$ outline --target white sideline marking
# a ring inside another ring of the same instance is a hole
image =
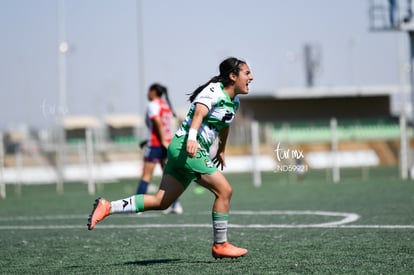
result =
[[[34,216],[24,216],[4,217],[0,217],[0,222],[5,221],[26,221],[47,220],[65,220],[82,219],[86,219],[88,218],[88,214],[84,214],[86,215],[56,215]],[[140,215],[140,218],[150,218],[157,217],[161,216],[161,214],[153,213],[146,213],[142,215]],[[129,216],[136,216],[136,214],[126,214],[122,216],[124,217]],[[113,217],[122,217],[118,215]]]
[[[342,226],[338,226],[338,228],[352,228],[357,229],[362,228],[377,229],[414,229],[414,225],[344,225]]]
[[[272,210],[274,211],[232,211],[231,214],[248,215],[308,215],[331,216],[335,216],[344,217],[342,220],[331,222],[319,224],[295,225],[297,227],[326,227],[337,226],[353,222],[359,219],[361,217],[354,213],[329,212],[327,211],[282,211]],[[273,226],[271,225],[264,225],[267,226]],[[281,225],[284,226],[286,225]]]
[[[269,225],[257,224],[244,225],[238,224],[230,224],[229,228],[259,229],[283,229],[318,228],[327,228],[350,229],[414,229],[414,225],[351,225],[329,226],[302,225],[282,224],[267,224]],[[97,230],[104,229],[128,229],[151,228],[211,228],[211,224],[141,224],[143,225],[135,224],[122,224],[118,225],[101,225],[97,226]],[[3,226],[0,226],[0,230],[48,230],[46,229],[54,230],[77,229],[87,230],[86,225],[13,225],[7,225]]]
[[[231,211],[231,215],[314,215],[321,216],[342,217],[341,220],[317,224],[249,224],[245,225],[239,224],[229,224],[230,228],[260,229],[281,228],[291,229],[298,228],[341,228],[364,229],[414,229],[414,225],[348,225],[349,223],[354,222],[360,218],[359,214],[351,213],[334,212],[324,211],[285,211],[274,210],[270,211]],[[101,224],[96,228],[103,229],[127,229],[150,228],[210,228],[212,224],[156,224],[151,224]],[[81,225],[0,225],[0,230],[42,230],[51,229],[55,230],[70,229],[86,229],[86,225]],[[41,220],[86,219],[88,215],[56,215],[54,216],[27,216],[5,217],[0,217],[0,221],[26,221]],[[146,213],[138,217],[142,218],[145,217],[149,218],[158,217],[162,214],[150,214]],[[120,215],[116,217],[135,216],[133,215]],[[198,215],[207,213],[208,212],[195,214]]]

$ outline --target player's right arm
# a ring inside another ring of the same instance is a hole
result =
[[[199,103],[196,103],[194,108],[195,108],[194,114],[192,120],[190,127],[189,134],[187,141],[186,149],[189,156],[190,157],[192,158],[196,156],[199,145],[196,138],[197,137],[190,133],[193,132],[197,133],[202,123],[204,117],[208,114],[209,110],[207,106],[203,104]]]

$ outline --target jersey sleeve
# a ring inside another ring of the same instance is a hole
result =
[[[149,103],[147,109],[147,115],[149,119],[153,119],[155,117],[160,115],[160,106],[157,102],[153,101]]]
[[[210,110],[217,103],[217,99],[219,95],[220,90],[218,89],[221,89],[219,85],[215,85],[215,83],[209,85],[202,90],[196,97],[193,102],[194,104],[196,103],[200,103],[204,105]]]

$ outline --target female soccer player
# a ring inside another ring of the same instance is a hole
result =
[[[161,84],[155,83],[150,86],[147,95],[149,102],[146,113],[146,124],[150,133],[150,137],[147,143],[141,143],[141,147],[145,147],[144,152],[144,158],[143,173],[137,189],[136,194],[146,194],[147,192],[148,186],[151,181],[156,164],[159,162],[163,170],[167,161],[167,149],[172,137],[171,130],[171,118],[176,115],[172,109],[168,94],[167,88]],[[169,212],[178,214],[182,214],[183,210],[180,203],[177,199],[172,205]],[[161,98],[164,96],[166,101]]]
[[[190,183],[194,181],[212,192],[215,196],[212,212],[214,239],[212,250],[213,257],[218,258],[228,257],[233,259],[248,254],[248,250],[231,245],[227,240],[227,229],[232,191],[232,187],[224,176],[217,168],[225,166],[224,152],[229,131],[229,124],[233,121],[235,114],[239,107],[238,95],[248,94],[250,81],[254,80],[249,67],[244,61],[232,57],[224,60],[219,67],[220,74],[198,88],[190,95],[189,99],[192,104],[186,118],[170,143],[168,149],[168,161],[166,165],[158,192],[153,195],[135,195],[128,198],[110,202],[103,198],[96,199],[92,212],[89,217],[87,226],[90,231],[102,220],[110,214],[121,213],[130,213],[165,209],[183,193]],[[215,157],[209,158],[209,148],[218,136],[220,142]]]

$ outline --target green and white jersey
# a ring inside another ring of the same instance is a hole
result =
[[[208,151],[221,130],[229,126],[229,125],[233,120],[240,104],[239,100],[237,96],[232,100],[224,89],[223,84],[219,82],[217,83],[211,83],[198,94],[194,100],[186,117],[178,131],[176,133],[177,136],[187,135],[190,127],[195,110],[196,102],[205,105],[209,110],[208,114],[203,118],[202,124],[198,130],[198,136],[197,134],[198,141],[202,147]]]

